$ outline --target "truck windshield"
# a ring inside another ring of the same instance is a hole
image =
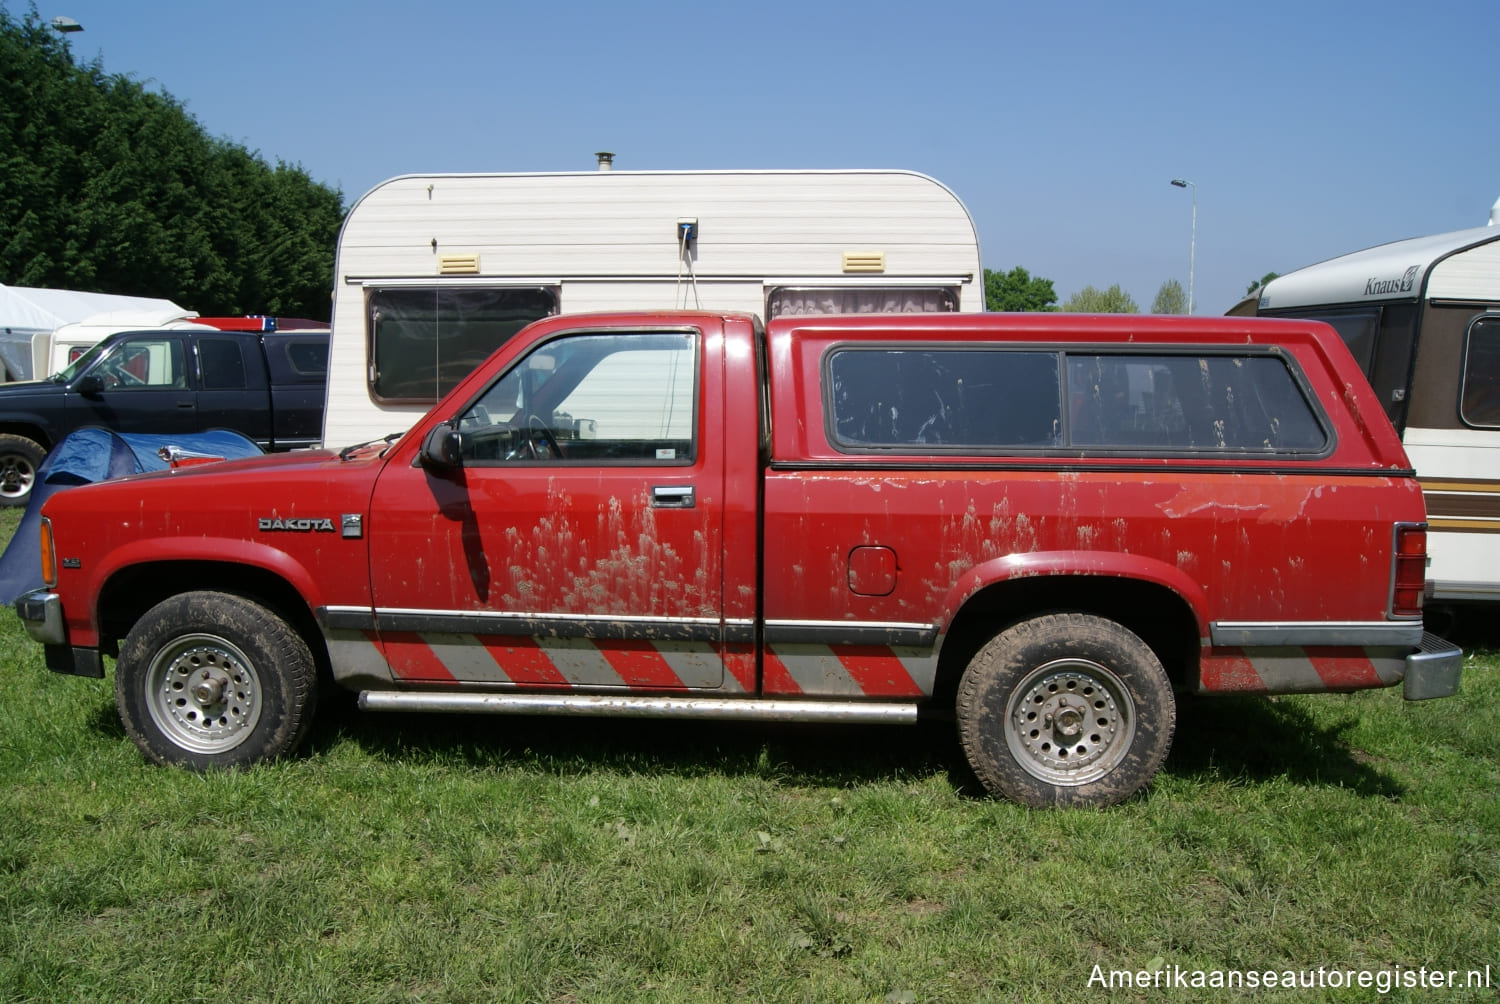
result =
[[[94,363],[104,352],[104,343],[98,343],[91,347],[82,355],[50,378],[52,382],[62,384],[69,384],[78,376],[91,367]]]

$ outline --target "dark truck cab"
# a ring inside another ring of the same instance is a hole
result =
[[[156,329],[118,333],[101,341],[65,369],[46,380],[0,385],[0,505],[25,505],[38,468],[47,453],[66,435],[88,425],[123,432],[175,434],[225,428],[241,433],[269,452],[311,446],[320,440],[327,370],[328,332],[274,333]]]

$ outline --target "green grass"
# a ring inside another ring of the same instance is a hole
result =
[[[11,611],[0,613],[0,1000],[285,1001],[916,1001],[1211,1000],[1211,990],[1106,991],[1088,982],[1093,969],[1390,969],[1393,965],[1500,971],[1500,664],[1492,649],[1471,657],[1460,697],[1408,706],[1396,692],[1270,700],[1183,701],[1175,750],[1150,793],[1108,811],[1034,811],[974,797],[947,728],[770,727],[367,714],[332,701],[303,756],[270,767],[206,776],[146,766],[115,719],[111,683],[50,675]],[[1254,1000],[1375,1000],[1372,989],[1317,992],[1258,991]],[[1495,1000],[1493,990],[1394,991],[1381,1000]]]

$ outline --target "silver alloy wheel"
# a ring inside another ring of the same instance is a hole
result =
[[[34,484],[36,476],[36,468],[27,457],[19,453],[7,453],[0,456],[0,497],[15,499],[23,498],[29,494]]]
[[[1084,785],[1109,774],[1129,753],[1135,734],[1136,708],[1122,679],[1098,662],[1082,659],[1060,659],[1040,666],[1027,675],[1011,693],[1006,705],[1005,737],[1010,752],[1023,770],[1046,783],[1064,786]]]
[[[144,679],[145,703],[153,722],[167,739],[181,748],[195,753],[216,754],[236,748],[252,734],[261,714],[260,682],[252,663],[238,647],[214,634],[186,634],[161,649],[152,660]]]

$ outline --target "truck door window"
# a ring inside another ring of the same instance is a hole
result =
[[[433,404],[525,325],[558,312],[557,292],[549,288],[405,287],[370,289],[367,298],[369,381],[371,397],[382,403]]]
[[[547,342],[516,363],[458,418],[464,462],[678,464],[693,463],[697,453],[697,336],[689,333],[631,333],[627,334],[579,334]]]
[[[1460,412],[1464,422],[1472,426],[1489,427],[1500,427],[1500,314],[1487,314],[1479,316],[1470,326],[1466,342]]]
[[[121,389],[186,387],[182,342],[177,338],[139,338],[123,341],[116,345],[94,372],[100,377],[106,390]]]

